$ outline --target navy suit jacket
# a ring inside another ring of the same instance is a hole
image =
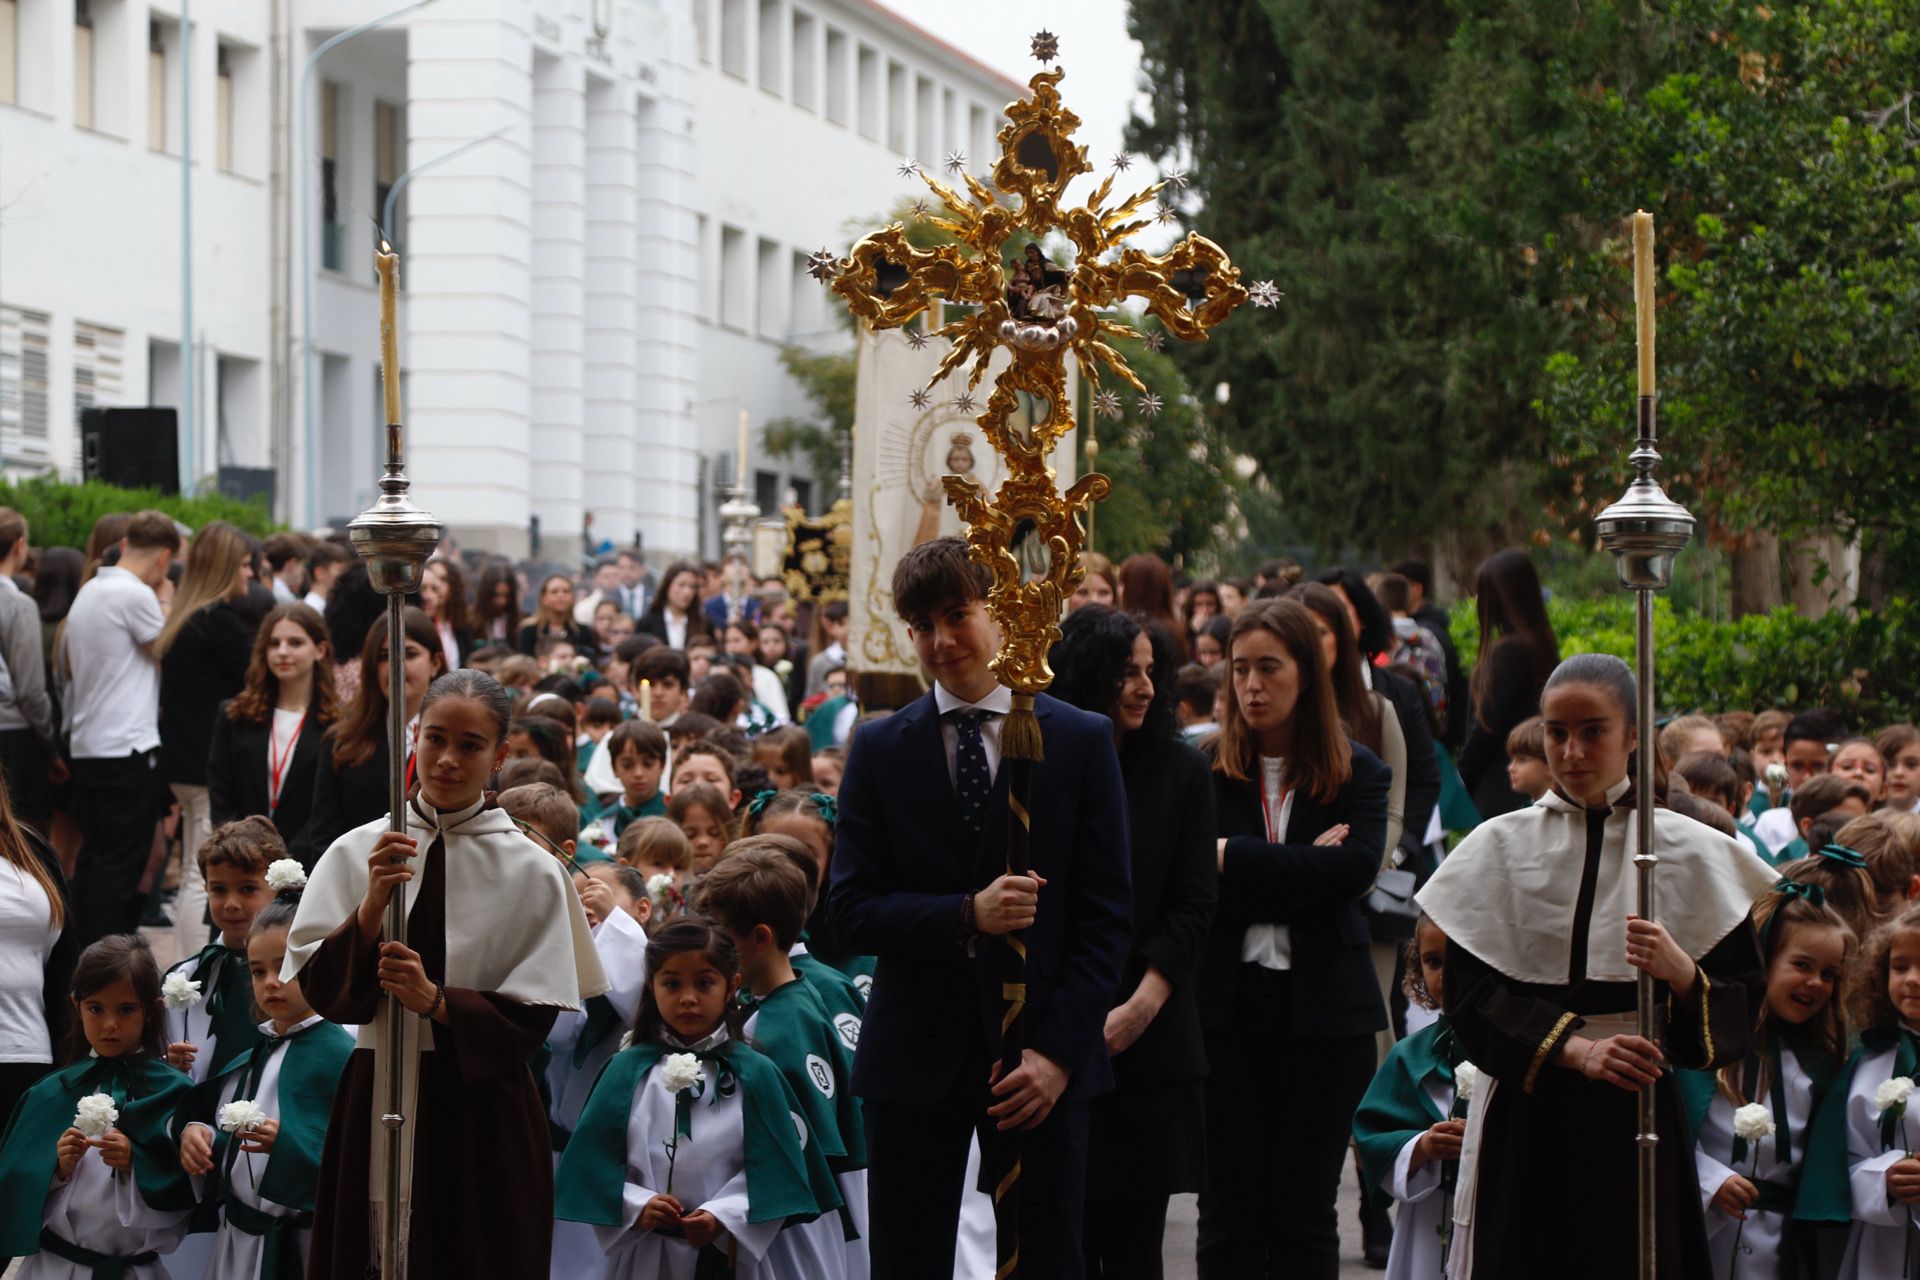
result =
[[[1000,762],[984,835],[969,837],[961,824],[932,692],[893,715],[861,727],[849,746],[830,874],[829,913],[835,935],[846,951],[878,957],[854,1068],[854,1092],[876,1101],[922,1103],[985,1092],[985,1066],[998,1057],[1005,967],[1012,955],[1001,937],[980,935],[970,956],[962,930],[962,899],[1005,873],[1007,768]],[[1032,768],[1031,869],[1045,879],[1035,924],[1026,931],[1027,1045],[1071,1072],[1065,1098],[1087,1098],[1112,1086],[1103,1030],[1132,944],[1128,807],[1109,720],[1044,695],[1035,700],[1047,757]]]

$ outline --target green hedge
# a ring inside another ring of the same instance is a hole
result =
[[[103,515],[154,508],[165,512],[195,530],[214,520],[225,520],[261,538],[282,527],[272,520],[264,505],[243,502],[218,494],[189,497],[163,495],[154,489],[126,489],[100,482],[64,483],[49,475],[10,482],[0,481],[0,504],[18,510],[28,521],[30,538],[35,546],[67,546],[84,549],[93,525]]]
[[[1663,596],[1656,599],[1657,698],[1664,714],[1697,711],[1833,708],[1861,731],[1920,717],[1920,605],[1898,598],[1881,612],[1852,614],[1838,610],[1811,620],[1787,608],[1721,623],[1696,615],[1676,616]],[[1548,612],[1564,655],[1599,651],[1634,661],[1634,624],[1632,596],[1623,590],[1616,598],[1596,600],[1550,600]],[[1465,664],[1478,652],[1478,630],[1472,600],[1454,606],[1454,633]]]

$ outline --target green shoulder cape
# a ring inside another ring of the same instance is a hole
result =
[[[25,1256],[38,1252],[44,1207],[57,1167],[56,1145],[62,1133],[71,1126],[80,1100],[93,1093],[108,1093],[114,1098],[119,1114],[114,1127],[132,1141],[133,1171],[140,1194],[150,1207],[161,1210],[186,1210],[195,1203],[190,1183],[181,1169],[168,1122],[192,1086],[188,1077],[160,1059],[135,1052],[118,1058],[88,1058],[41,1079],[18,1101],[0,1144],[0,1255]]]
[[[190,1122],[201,1122],[215,1128],[214,1170],[205,1180],[203,1204],[213,1204],[222,1197],[233,1137],[218,1128],[217,1113],[225,1080],[249,1073],[282,1043],[286,1045],[277,1080],[280,1130],[259,1174],[259,1194],[264,1198],[308,1213],[314,1208],[321,1155],[336,1089],[355,1046],[353,1036],[338,1025],[321,1021],[284,1038],[267,1039],[195,1088],[173,1124],[175,1136]],[[252,1100],[243,1081],[239,1097]],[[257,1158],[238,1153],[233,1159],[242,1162]]]
[[[251,977],[244,949],[228,949],[217,939],[196,956],[172,967],[167,973],[181,972],[202,983],[202,993],[210,1022],[210,1043],[201,1048],[208,1057],[208,1075],[224,1071],[229,1065],[246,1054],[262,1038],[254,1012]]]
[[[758,1003],[751,1045],[779,1068],[800,1101],[814,1137],[836,1174],[866,1167],[863,1125],[858,1104],[847,1085],[851,1078],[851,1052],[843,1043],[821,999],[806,981],[797,980],[778,988]]]
[[[819,1142],[801,1139],[794,1124],[802,1106],[773,1062],[744,1044],[729,1040],[714,1051],[733,1068],[742,1093],[745,1158],[752,1221],[808,1221],[839,1208],[842,1200]],[[616,1054],[601,1071],[556,1173],[555,1217],[616,1228],[624,1222],[622,1199],[627,1165],[626,1138],[633,1096],[654,1065],[671,1050],[657,1040],[632,1045]]]
[[[1913,1078],[1920,1063],[1920,1045],[1912,1033],[1890,1028],[1875,1028],[1861,1035],[1861,1045],[1826,1092],[1812,1122],[1801,1167],[1801,1183],[1794,1214],[1796,1220],[1814,1223],[1850,1224],[1853,1217],[1849,1174],[1847,1102],[1859,1064],[1867,1057],[1895,1046],[1894,1076]]]
[[[809,953],[790,957],[796,975],[806,982],[818,998],[833,1025],[837,1037],[850,1055],[857,1049],[860,1026],[865,1014],[866,998],[857,977],[827,964]]]
[[[1426,1080],[1437,1074],[1451,1083],[1454,1067],[1464,1058],[1444,1015],[1434,1024],[1396,1043],[1377,1072],[1355,1115],[1352,1127],[1369,1198],[1383,1208],[1393,1200],[1381,1187],[1402,1147],[1433,1125],[1447,1119],[1433,1105],[1423,1087]]]

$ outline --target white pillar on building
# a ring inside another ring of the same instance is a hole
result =
[[[585,471],[582,501],[594,517],[593,536],[623,545],[631,540],[634,527],[635,445],[632,415],[635,395],[636,249],[633,232],[637,199],[635,103],[631,86],[588,73],[586,110]]]
[[[533,110],[533,46],[522,24],[528,8],[515,0],[466,0],[458,7],[422,9],[409,23],[408,167],[419,166],[504,125],[505,135],[420,176],[408,187],[408,260],[403,266],[407,406],[415,497],[465,544],[518,556],[526,553],[530,503],[532,370],[531,157]]]
[[[585,200],[586,93],[580,60],[536,53],[534,70],[532,280],[531,511],[540,523],[544,555],[555,545],[571,546],[582,525],[585,466],[583,372],[586,207]]]

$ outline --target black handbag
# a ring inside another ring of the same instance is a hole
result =
[[[1418,879],[1414,871],[1398,868],[1389,868],[1382,871],[1362,904],[1375,942],[1403,942],[1413,937],[1421,912],[1413,898],[1418,888]]]

